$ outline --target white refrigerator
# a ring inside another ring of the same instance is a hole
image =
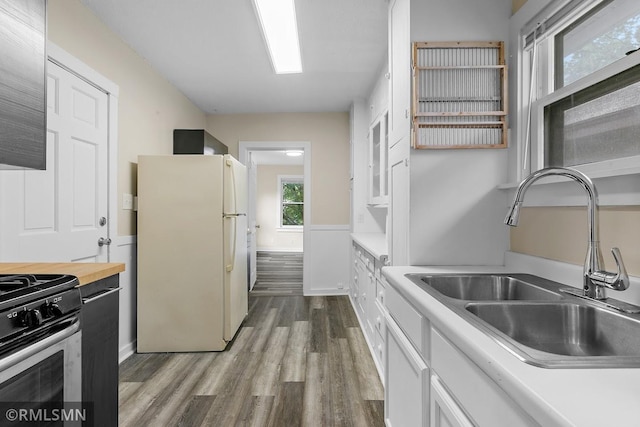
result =
[[[137,352],[182,352],[223,350],[235,334],[248,312],[247,247],[247,175],[245,166],[229,155],[174,155],[170,156],[140,156],[138,164],[138,223]]]

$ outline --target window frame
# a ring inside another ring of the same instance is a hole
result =
[[[530,111],[530,143],[527,151],[525,144],[527,137],[527,124],[529,109],[529,90],[531,82],[532,45],[527,46],[527,37],[535,29],[530,22],[543,22],[569,3],[569,0],[552,0],[531,20],[517,29],[517,53],[514,57],[518,58],[517,87],[524,89],[516,91],[518,97],[516,105],[521,106],[515,116],[518,139],[516,159],[518,163],[516,170],[516,179],[520,180],[533,171],[545,168],[545,122],[544,111],[547,106],[628,69],[640,64],[640,54],[633,54],[618,60],[584,77],[555,90],[556,79],[555,74],[556,68],[555,36],[561,33],[573,23],[608,0],[595,0],[585,1],[557,22],[554,27],[545,30],[543,37],[535,41],[537,45],[535,75],[536,85],[533,89],[533,98]],[[593,178],[598,177],[610,177],[640,172],[640,155],[630,157],[603,161],[580,165],[570,166]]]
[[[294,230],[301,230],[304,228],[304,213],[302,218],[303,224],[301,225],[287,225],[283,224],[283,207],[285,203],[283,199],[283,185],[288,183],[292,183],[301,184],[304,186],[304,175],[278,175],[278,222],[277,226],[279,229]],[[303,199],[302,203],[296,202],[292,204],[301,204],[304,210],[305,202],[305,193],[303,188]]]

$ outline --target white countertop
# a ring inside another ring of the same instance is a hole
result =
[[[351,236],[354,241],[377,259],[388,258],[388,252],[386,235],[383,233],[352,233]]]
[[[466,354],[471,360],[519,405],[543,426],[640,426],[640,369],[549,369],[537,367],[522,362],[489,337],[405,277],[406,273],[505,272],[505,267],[455,267],[384,267],[383,272],[392,286],[399,290],[420,311],[431,320],[431,324],[444,333],[450,341]]]

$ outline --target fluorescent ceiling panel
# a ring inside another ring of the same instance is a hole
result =
[[[299,44],[294,0],[253,0],[275,72],[278,74],[295,73],[301,73],[302,69]]]

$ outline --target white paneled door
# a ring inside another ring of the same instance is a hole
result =
[[[45,171],[24,170],[1,171],[2,191],[0,198],[2,217],[2,233],[0,237],[1,261],[56,261],[108,262],[108,244],[100,246],[98,242],[101,237],[109,244],[108,197],[107,189],[108,177],[108,95],[54,63],[49,61],[47,87],[47,166]]]
[[[256,241],[258,224],[256,222],[256,206],[257,170],[257,166],[252,158],[252,152],[248,152],[247,170],[248,172],[248,202],[247,217],[248,225],[247,240],[249,263],[249,290],[252,290],[257,280],[257,246]]]

